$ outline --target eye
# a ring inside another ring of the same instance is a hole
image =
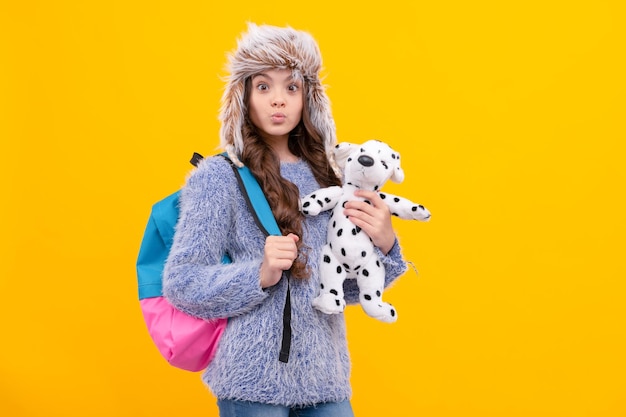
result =
[[[388,169],[388,166],[386,162],[385,161],[381,161],[381,164],[385,167],[383,168]]]
[[[300,88],[298,84],[294,83],[288,86],[288,90],[291,92],[297,92],[299,89]]]
[[[260,83],[255,87],[260,91],[265,91],[269,89],[269,86],[265,83]]]

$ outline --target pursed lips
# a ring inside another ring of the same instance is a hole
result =
[[[286,119],[286,115],[282,113],[277,113],[279,112],[271,114],[271,120],[274,122],[281,122],[285,120]]]

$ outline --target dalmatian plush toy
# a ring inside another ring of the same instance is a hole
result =
[[[381,321],[390,323],[398,320],[394,307],[382,300],[385,277],[384,266],[380,260],[370,238],[342,214],[344,205],[349,200],[357,199],[353,193],[358,189],[378,191],[380,196],[390,209],[392,214],[400,218],[426,221],[430,220],[430,213],[424,206],[416,204],[404,198],[380,192],[380,189],[387,180],[399,183],[404,180],[404,173],[400,166],[400,155],[385,143],[377,140],[369,140],[360,145],[344,142],[336,146],[334,152],[336,161],[343,174],[343,186],[333,186],[317,190],[300,200],[302,214],[313,216],[323,211],[332,209],[327,236],[327,243],[322,250],[320,266],[321,292],[313,301],[314,307],[327,314],[335,314],[343,312],[346,304],[344,298],[343,285],[344,279],[357,279],[360,303],[366,314]]]

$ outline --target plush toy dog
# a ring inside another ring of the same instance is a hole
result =
[[[344,298],[343,285],[344,279],[357,279],[360,303],[366,314],[384,322],[396,322],[397,316],[394,306],[382,301],[385,277],[384,266],[380,260],[370,238],[356,226],[343,213],[345,201],[358,199],[353,194],[358,189],[371,190],[376,191],[389,207],[392,214],[403,219],[430,220],[430,214],[427,209],[406,199],[379,191],[387,179],[399,183],[404,180],[404,173],[400,166],[400,155],[383,142],[376,140],[369,140],[360,145],[344,142],[335,147],[334,152],[337,164],[344,173],[343,187],[333,186],[321,189],[304,197],[301,201],[301,211],[306,215],[314,216],[323,211],[332,209],[327,236],[327,243],[322,250],[320,266],[321,292],[313,301],[314,307],[327,314],[343,313],[346,304]]]

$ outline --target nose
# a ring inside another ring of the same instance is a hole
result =
[[[272,100],[272,107],[284,107],[285,105],[285,101],[281,95],[279,94],[275,94]]]
[[[358,157],[357,161],[362,165],[366,167],[369,167],[373,165],[374,163],[373,157],[372,159],[371,157],[364,155],[362,155]]]

